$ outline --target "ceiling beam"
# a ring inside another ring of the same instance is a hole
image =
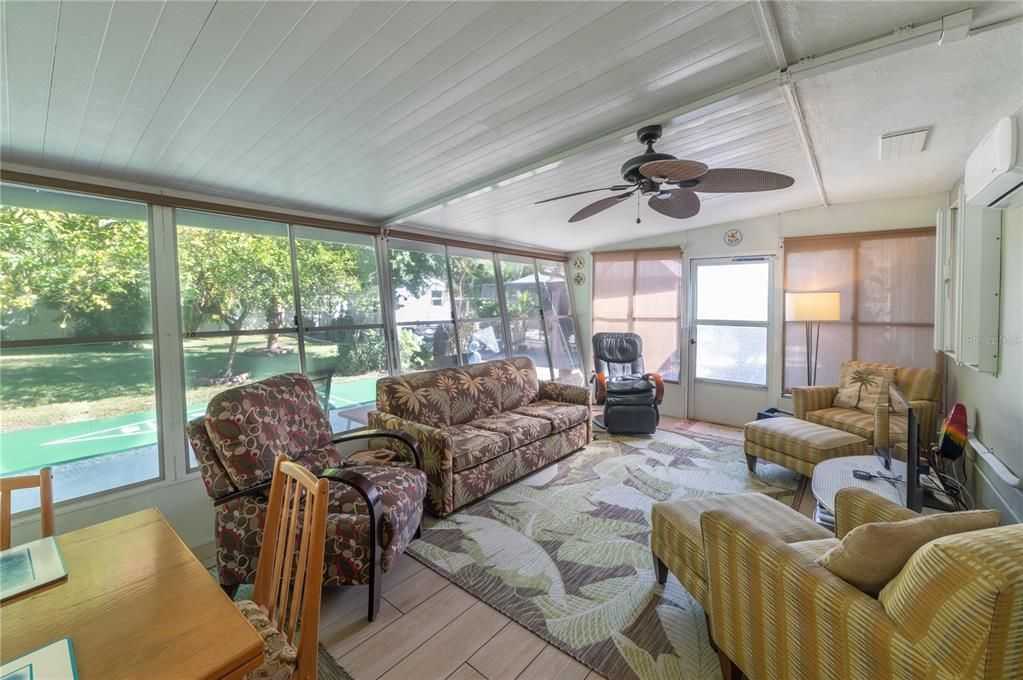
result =
[[[788,78],[782,78],[780,85],[782,94],[800,143],[810,167],[821,202],[825,206],[829,205],[815,153],[806,126],[805,121],[794,86]],[[768,51],[782,73],[787,73],[788,63],[778,29],[771,0],[754,0],[751,5],[755,19]]]
[[[606,132],[585,142],[563,146],[548,152],[537,154],[501,171],[430,197],[383,219],[384,226],[394,224],[451,200],[485,188],[523,173],[583,152],[633,133],[638,128],[652,124],[668,124],[683,116],[711,111],[729,104],[738,98],[780,87],[791,110],[803,145],[809,155],[822,201],[827,204],[826,197],[795,93],[791,91],[792,83],[939,41],[944,27],[944,20],[940,18],[923,24],[899,27],[886,34],[827,52],[818,56],[807,57],[788,65],[779,39],[775,46],[766,47],[779,66],[770,72],[698,99]],[[777,27],[772,14],[769,21],[762,0],[754,0],[752,7],[762,31],[772,26],[777,41]]]

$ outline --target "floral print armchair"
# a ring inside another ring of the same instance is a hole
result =
[[[186,427],[208,495],[214,500],[218,574],[221,585],[230,591],[255,580],[268,494],[276,456],[283,454],[318,475],[332,478],[322,585],[370,584],[370,621],[379,608],[380,574],[389,570],[419,531],[426,492],[426,476],[421,470],[419,442],[401,432],[361,431],[335,436],[308,377],[292,372],[225,391],[212,399],[204,416],[191,420]],[[404,460],[395,464],[375,464],[380,458],[370,451],[355,453],[346,462],[334,445],[369,438],[384,438],[395,443],[394,449],[404,455]]]

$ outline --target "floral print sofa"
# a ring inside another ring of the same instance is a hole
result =
[[[578,450],[591,440],[590,394],[586,388],[539,380],[533,362],[525,356],[489,361],[458,368],[447,368],[378,379],[375,411],[369,412],[369,428],[399,430],[415,436],[420,445],[428,483],[426,509],[436,516],[446,516],[461,507],[525,475]],[[393,442],[382,442],[377,445],[394,446]]]
[[[228,588],[247,583],[254,583],[275,456],[282,454],[319,476],[325,469],[342,467],[343,461],[334,444],[374,436],[406,437],[400,433],[355,432],[334,436],[311,381],[302,374],[288,373],[224,391],[212,399],[204,416],[188,421],[186,428],[208,495],[214,500],[216,553],[220,584]],[[345,465],[344,472],[366,486],[374,486],[380,512],[371,517],[363,495],[350,483],[331,481],[323,580],[325,586],[364,584],[376,585],[378,573],[389,570],[419,530],[427,477],[416,467],[378,464]],[[419,453],[410,447],[394,446],[407,459]],[[368,451],[351,455],[357,461],[373,459]],[[369,538],[374,522],[378,528],[378,538],[372,543]],[[380,594],[378,587],[370,598]]]

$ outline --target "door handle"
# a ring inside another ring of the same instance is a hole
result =
[[[695,345],[696,343],[696,339],[694,338],[690,338],[689,340],[689,344],[691,345]]]

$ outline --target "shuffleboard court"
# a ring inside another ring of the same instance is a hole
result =
[[[157,427],[155,413],[150,411],[92,420],[0,433],[0,476],[50,465],[50,466],[157,445]],[[346,382],[334,382],[329,403],[332,409],[342,409],[373,403],[375,399],[376,377]],[[203,414],[205,406],[189,408],[187,415],[191,418]]]

